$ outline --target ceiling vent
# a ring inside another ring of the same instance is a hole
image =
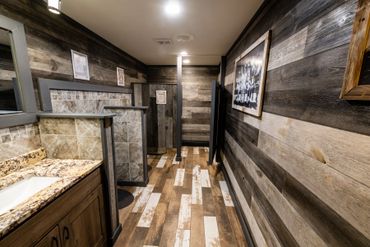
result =
[[[157,38],[153,40],[159,45],[164,46],[168,46],[173,44],[171,43],[173,43],[171,39],[165,38]]]
[[[181,34],[177,35],[175,39],[176,39],[177,42],[188,42],[193,40],[194,38],[194,36],[190,34]]]

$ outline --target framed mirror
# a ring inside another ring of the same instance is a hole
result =
[[[27,51],[27,47],[25,33],[23,24],[4,16],[0,15],[0,128],[8,127],[36,122],[36,112],[37,110],[35,96]]]

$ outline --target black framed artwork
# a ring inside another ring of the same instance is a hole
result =
[[[262,113],[262,103],[267,69],[270,40],[270,30],[262,36],[235,60],[235,78],[233,86],[233,96],[232,107],[237,110],[241,111],[254,116],[260,117]]]

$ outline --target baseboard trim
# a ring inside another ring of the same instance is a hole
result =
[[[146,186],[148,183],[148,181],[135,182],[129,181],[122,181],[118,180],[117,182],[118,186],[131,186],[142,187],[146,187]]]
[[[207,141],[182,141],[182,145],[185,146],[193,146],[197,147],[195,146],[207,147],[209,146],[209,142]]]
[[[112,237],[109,239],[109,243],[110,245],[108,246],[114,246],[114,244],[117,240],[119,236],[122,231],[122,224],[119,224],[119,225],[115,230]]]
[[[223,174],[225,178],[225,180],[230,190],[230,194],[232,198],[237,214],[238,219],[241,225],[243,232],[244,235],[246,239],[248,247],[254,247],[256,246],[253,240],[249,226],[247,221],[243,213],[242,208],[238,199],[228,174],[224,165],[222,161],[219,165]]]

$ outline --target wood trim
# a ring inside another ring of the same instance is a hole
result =
[[[187,146],[192,146],[196,147],[199,146],[207,147],[209,146],[209,142],[207,141],[190,141],[184,140],[183,142],[182,140],[182,145]]]
[[[183,99],[182,92],[182,72],[183,74],[182,65],[183,67],[182,60],[182,56],[178,56],[177,59],[177,106],[176,135],[176,161],[181,161],[182,159],[181,153],[182,141],[182,103]]]
[[[109,239],[113,239],[113,235],[120,227],[118,207],[118,194],[116,182],[117,180],[115,161],[115,153],[113,133],[113,118],[100,119],[101,124],[100,128],[101,128],[102,145],[103,153],[103,171],[104,169],[103,177],[103,181],[104,187],[107,192],[105,198],[105,205],[107,209],[106,212],[108,236]]]
[[[135,110],[139,110],[144,111],[148,110],[149,107],[147,106],[104,106],[104,109],[120,109]]]
[[[359,85],[360,76],[363,62],[368,43],[369,38],[370,24],[370,0],[363,0],[359,2],[359,6],[355,18],[353,26],[353,32],[349,50],[348,59],[345,75],[344,81],[340,96],[341,99],[350,100],[370,100],[370,85]]]
[[[5,29],[11,31],[12,35],[10,35],[12,45],[11,47],[15,65],[16,65],[16,69],[17,79],[15,84],[16,86],[15,90],[16,92],[17,106],[20,106],[22,113],[12,114],[0,115],[0,128],[3,128],[33,123],[37,121],[36,116],[37,109],[36,102],[28,56],[26,36],[24,26],[23,24],[19,22],[1,15],[0,16],[0,27]]]
[[[209,165],[213,163],[214,156],[216,152],[217,146],[218,124],[219,102],[219,90],[218,83],[215,79],[212,82],[211,94],[212,94],[211,108],[210,129],[209,153],[208,162]]]
[[[125,181],[120,180],[116,183],[120,186],[131,186],[142,187],[146,187],[149,181],[149,178],[147,178],[146,181],[142,182]]]

